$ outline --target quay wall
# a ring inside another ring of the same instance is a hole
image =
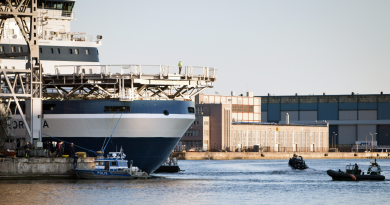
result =
[[[369,158],[386,159],[390,159],[390,153],[384,152],[359,153],[345,152],[265,152],[262,154],[259,152],[175,152],[170,156],[176,157],[182,160],[210,160],[208,159],[217,160],[223,160],[246,159],[262,159],[266,160],[279,159],[289,159],[295,154],[301,156],[305,159],[365,159]]]
[[[77,177],[73,169],[73,158],[46,158],[33,157],[29,158],[4,158],[0,159],[0,178],[7,178],[30,177]],[[78,168],[95,168],[94,158],[88,157],[90,158],[78,158]]]

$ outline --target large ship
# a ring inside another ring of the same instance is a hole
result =
[[[176,145],[195,118],[195,108],[194,97],[204,90],[212,86],[216,79],[217,70],[209,67],[184,66],[179,70],[178,66],[148,65],[100,65],[98,48],[102,43],[102,36],[93,37],[84,33],[70,31],[70,22],[74,20],[76,15],[73,10],[76,1],[61,0],[38,0],[38,6],[39,54],[43,69],[43,77],[42,130],[42,141],[59,141],[74,142],[78,147],[76,151],[88,150],[93,151],[103,150],[106,145],[105,152],[115,152],[122,147],[133,164],[149,174],[158,168],[168,157]],[[3,24],[5,32],[1,33],[0,53],[21,53],[27,51],[27,46],[15,22],[11,18]],[[16,108],[15,103],[8,100],[13,119],[11,125],[15,138],[25,138],[27,130]],[[14,57],[7,59],[0,59],[0,69],[17,69],[24,68],[26,63],[25,57]],[[24,92],[23,85],[15,90],[20,93]],[[10,82],[19,83],[16,75]],[[2,88],[2,92],[9,92],[9,89]],[[5,2],[0,0],[0,6],[4,6]]]

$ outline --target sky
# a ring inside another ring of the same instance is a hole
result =
[[[369,94],[390,93],[390,1],[386,0],[328,0],[324,1],[312,0],[184,0],[137,0],[93,1],[79,0],[75,3],[76,21],[71,22],[71,30],[77,32],[85,32],[92,35],[103,35],[103,44],[99,49],[101,64],[125,64],[176,65],[180,59],[184,66],[189,65],[214,67],[218,69],[218,78],[213,89],[209,89],[205,94],[215,94],[230,95],[230,91],[235,91],[236,95],[252,91],[255,96],[270,95],[306,95],[313,94],[317,95],[328,94]]]

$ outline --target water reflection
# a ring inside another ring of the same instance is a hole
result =
[[[1,204],[24,204],[28,203],[51,204],[120,204],[216,204],[229,203],[252,204],[281,204],[302,202],[312,204],[323,204],[346,203],[364,204],[387,203],[390,198],[387,193],[389,185],[389,180],[378,182],[365,181],[353,182],[334,182],[326,173],[326,169],[344,169],[346,164],[357,162],[362,170],[367,170],[370,160],[305,160],[311,168],[306,170],[292,170],[287,165],[287,160],[232,160],[230,161],[179,161],[180,168],[187,171],[173,174],[156,174],[153,179],[143,180],[77,180],[73,179],[35,180],[0,180],[0,194]],[[383,175],[390,179],[390,160],[377,160],[381,166]]]

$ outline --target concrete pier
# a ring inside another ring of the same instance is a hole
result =
[[[0,179],[11,178],[73,178],[77,176],[73,170],[73,158],[44,158],[33,157],[29,158],[2,158],[0,161]],[[95,168],[94,158],[91,157],[87,158],[78,158],[78,168]]]
[[[371,159],[375,158],[380,159],[390,159],[389,153],[385,152],[373,152],[363,153],[341,152],[265,152],[262,154],[259,152],[175,152],[170,156],[176,157],[183,160],[206,160],[210,159],[215,160],[224,160],[245,159],[249,160],[262,159],[266,160],[279,159],[289,159],[295,154],[301,156],[305,159]]]

